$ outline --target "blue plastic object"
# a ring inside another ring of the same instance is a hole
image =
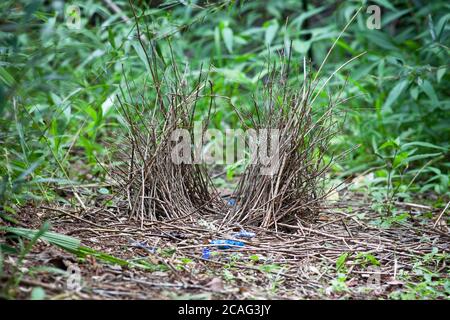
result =
[[[212,240],[211,239],[210,244],[217,245],[218,247],[218,249],[229,249],[233,247],[243,247],[244,245],[244,243],[239,241],[231,240]]]
[[[257,235],[253,232],[250,232],[243,230],[239,232],[234,234],[234,237],[241,238],[252,238],[256,236]]]
[[[211,253],[209,249],[207,248],[203,248],[202,253],[202,258],[205,259],[210,259],[211,255]]]

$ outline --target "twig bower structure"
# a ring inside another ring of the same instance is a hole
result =
[[[281,57],[279,62],[269,66],[262,87],[253,94],[253,106],[236,107],[230,103],[241,120],[242,126],[256,131],[277,129],[278,141],[269,139],[266,144],[276,152],[270,152],[271,162],[275,164],[271,174],[261,174],[266,165],[256,160],[248,164],[233,194],[235,205],[229,206],[222,199],[213,184],[205,164],[193,163],[174,163],[171,157],[175,142],[170,138],[177,129],[187,130],[192,137],[194,133],[193,124],[194,117],[199,116],[198,105],[202,105],[199,115],[204,115],[203,135],[208,126],[215,99],[212,84],[201,71],[195,84],[189,84],[186,72],[180,73],[169,43],[171,58],[170,63],[162,62],[153,44],[144,44],[138,27],[138,37],[146,57],[150,76],[150,86],[145,85],[143,92],[135,93],[126,77],[121,96],[117,96],[119,107],[127,129],[126,142],[120,146],[120,159],[122,163],[116,172],[131,218],[138,218],[142,223],[146,220],[178,219],[188,217],[193,220],[197,214],[218,213],[223,215],[224,224],[235,223],[248,224],[277,229],[277,223],[295,223],[298,216],[316,212],[321,206],[325,197],[324,187],[325,175],[331,161],[325,162],[325,154],[330,140],[336,132],[336,123],[333,116],[338,97],[319,107],[313,108],[314,102],[329,79],[311,79],[305,58],[298,68],[291,67],[291,57]],[[257,152],[266,152],[258,141]],[[291,77],[291,73],[301,75],[302,79]]]
[[[278,222],[290,223],[295,222],[295,217],[299,214],[312,214],[320,208],[324,201],[326,195],[325,188],[325,173],[331,161],[326,162],[324,158],[330,141],[337,131],[337,124],[333,119],[334,102],[329,101],[328,105],[321,107],[320,113],[313,111],[312,104],[317,83],[313,84],[308,75],[305,62],[303,69],[303,81],[293,81],[294,85],[290,84],[290,59],[278,67],[274,66],[263,88],[259,99],[254,98],[254,110],[246,116],[257,132],[267,128],[277,130],[277,141],[269,141],[270,155],[270,174],[267,173],[267,169],[261,161],[249,165],[240,179],[234,195],[238,205],[225,218],[234,221],[255,224],[265,228],[276,227]],[[267,150],[257,150],[261,154],[267,154]],[[295,87],[298,82],[302,83],[301,87]]]
[[[336,123],[333,119],[333,111],[336,104],[331,101],[318,112],[313,111],[314,94],[318,82],[311,81],[306,70],[306,62],[303,66],[303,81],[291,81],[289,74],[290,59],[272,68],[262,88],[262,94],[254,95],[252,110],[245,110],[232,106],[242,121],[242,125],[258,132],[263,129],[278,130],[278,141],[267,141],[268,148],[277,149],[269,153],[272,161],[272,173],[263,174],[266,165],[257,160],[248,164],[233,194],[235,206],[226,205],[214,187],[205,164],[191,163],[173,163],[172,154],[175,142],[171,137],[176,129],[185,129],[193,136],[193,121],[198,103],[201,99],[209,100],[202,135],[207,128],[214,100],[212,83],[200,75],[196,84],[190,88],[185,75],[181,75],[175,63],[163,71],[157,69],[158,61],[150,60],[152,79],[152,101],[141,95],[139,99],[133,98],[128,84],[128,99],[124,93],[118,98],[121,112],[127,128],[127,141],[122,148],[121,158],[127,163],[120,168],[121,186],[126,199],[131,218],[146,220],[176,219],[186,217],[194,218],[198,213],[221,213],[225,223],[253,224],[266,228],[277,228],[277,223],[295,223],[297,215],[313,214],[320,208],[325,196],[324,187],[325,172],[329,165],[324,158],[330,139],[336,133]],[[256,150],[264,153],[268,150]]]
[[[174,143],[171,139],[173,133],[178,129],[191,129],[195,107],[200,98],[200,94],[205,84],[201,83],[188,93],[187,87],[180,78],[176,67],[172,70],[175,77],[173,82],[168,80],[165,75],[159,75],[152,65],[153,86],[155,99],[151,102],[141,95],[139,103],[129,95],[129,102],[118,97],[121,112],[127,128],[126,143],[121,147],[120,158],[126,162],[126,166],[119,166],[118,175],[122,191],[125,195],[131,218],[138,217],[142,221],[146,220],[175,219],[193,215],[198,212],[208,210],[217,205],[219,198],[214,195],[211,180],[204,165],[194,164],[176,164],[172,159],[172,154]]]

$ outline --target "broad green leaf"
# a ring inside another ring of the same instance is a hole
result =
[[[52,244],[60,247],[64,249],[69,250],[75,251],[79,249],[80,245],[80,240],[72,237],[49,231],[47,231],[42,234],[40,238]],[[39,233],[39,230],[35,230],[31,229],[15,227],[1,227],[0,225],[0,230],[7,231],[31,240]]]
[[[249,259],[255,262],[259,261],[260,260],[259,256],[255,254],[256,255],[252,255],[248,258],[251,258]]]
[[[62,100],[59,96],[52,92],[50,92],[50,95],[52,100],[55,105],[59,106],[61,105],[63,101]]]
[[[399,141],[390,139],[382,144],[379,148],[379,150],[381,150],[387,148],[393,148],[394,150],[399,148]]]
[[[30,165],[27,169],[23,171],[20,175],[15,181],[18,182],[24,181],[27,177],[35,171],[37,167],[41,164],[42,160],[38,160]]]
[[[232,29],[228,27],[224,27],[222,30],[222,36],[226,47],[229,53],[232,53],[233,51],[233,33]]]
[[[437,82],[440,83],[442,79],[446,72],[446,68],[439,68],[436,73]]]
[[[394,157],[393,167],[396,168],[401,165],[407,164],[408,163],[403,161],[408,158],[409,154],[409,153],[405,151],[397,154],[395,158]]]
[[[344,268],[345,268],[344,265],[348,257],[348,252],[341,254],[338,258],[336,262],[336,272],[342,271],[340,270]]]
[[[380,263],[376,257],[370,254],[366,254],[365,257],[371,264],[375,266],[379,266],[380,264]]]
[[[431,99],[433,104],[436,105],[438,104],[438,98],[432,85],[431,84],[428,80],[424,80],[421,85],[421,87],[427,96]]]
[[[5,69],[0,67],[0,80],[5,84],[10,87],[11,86],[15,83],[14,77]]]
[[[368,32],[364,33],[364,36],[372,43],[383,49],[395,51],[397,51],[397,48],[392,42],[388,35],[379,31],[375,30],[370,30],[370,32]]]
[[[293,49],[297,52],[301,54],[304,54],[309,50],[311,43],[310,41],[296,40],[294,40],[292,44]]]
[[[443,153],[431,153],[429,154],[424,154],[414,155],[403,160],[403,163],[406,163],[419,160],[435,157],[437,157],[441,155]]]
[[[149,74],[151,73],[148,63],[147,57],[144,50],[138,41],[134,41],[133,43],[132,41],[132,45],[146,69]]]
[[[404,9],[406,10],[397,11],[389,14],[383,15],[382,16],[382,25],[381,23],[382,28],[384,27],[393,21],[397,21],[401,16],[403,16],[413,10],[411,9]]]
[[[1,271],[1,258],[2,254],[17,254],[20,252],[17,249],[11,246],[5,244],[1,244],[0,242],[0,273]]]
[[[415,100],[417,100],[419,95],[419,91],[417,86],[413,86],[410,90],[409,89],[411,97]]]
[[[437,40],[440,41],[441,41],[442,36],[444,33],[445,28],[447,23],[450,18],[450,13],[441,17],[436,26],[436,30],[438,34],[438,36]]]
[[[102,103],[101,107],[103,116],[105,116],[114,104],[115,98],[115,93],[113,93]]]
[[[273,40],[274,39],[279,27],[278,26],[277,24],[273,23],[266,28],[265,37],[265,44],[269,47]]]
[[[409,82],[406,78],[395,85],[393,89],[390,92],[382,108],[382,112],[385,113],[392,112],[392,108],[391,107],[399,97],[405,89],[408,86]]]
[[[37,237],[42,240],[46,241],[80,257],[93,256],[100,260],[114,264],[117,264],[123,266],[135,266],[141,268],[150,270],[154,266],[149,266],[143,263],[124,260],[96,250],[79,245],[81,244],[80,240],[69,236],[53,232],[40,230],[35,230],[24,228],[8,227],[0,226],[0,231],[10,232],[28,239],[33,240]]]
[[[416,141],[412,142],[406,143],[402,145],[402,149],[406,149],[410,147],[411,146],[419,146],[423,147],[432,148],[438,149],[446,151],[448,150],[448,148],[442,147],[431,143],[420,141]]]

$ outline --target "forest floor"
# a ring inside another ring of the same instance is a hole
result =
[[[114,265],[92,255],[81,259],[44,241],[38,241],[26,257],[20,269],[22,275],[15,293],[16,298],[29,299],[32,287],[42,287],[49,299],[308,299],[321,298],[332,299],[347,298],[366,299],[401,298],[403,294],[410,298],[425,293],[417,291],[429,290],[438,292],[433,298],[448,298],[449,269],[447,265],[450,235],[446,221],[435,226],[434,222],[441,212],[425,205],[409,203],[396,203],[399,214],[391,218],[379,216],[361,195],[351,194],[351,200],[343,198],[332,209],[324,210],[313,219],[299,219],[296,226],[279,226],[277,231],[248,226],[236,226],[219,229],[221,218],[217,216],[204,216],[174,221],[136,223],[108,208],[93,208],[79,212],[69,207],[25,207],[20,214],[22,227],[39,229],[45,219],[51,221],[53,231],[80,239],[83,246],[128,261],[129,265]],[[243,229],[254,234],[252,238],[239,239],[245,246],[225,249],[209,244],[213,239],[232,239]],[[79,272],[78,285],[70,287],[70,274],[51,271],[57,268],[65,270],[74,265]],[[14,269],[18,259],[9,255],[3,263],[6,274]]]

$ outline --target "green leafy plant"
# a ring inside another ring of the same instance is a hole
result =
[[[2,289],[2,296],[9,297],[12,292],[16,289],[20,282],[24,274],[25,273],[21,270],[25,258],[35,244],[47,231],[50,227],[50,223],[44,223],[40,229],[35,231],[33,235],[28,237],[30,242],[26,243],[20,242],[20,250],[17,251],[13,248],[2,244],[2,248],[0,253],[1,257],[0,257],[2,268],[4,259],[3,252],[8,251],[11,253],[17,253],[18,255],[17,260],[12,268],[10,277]],[[11,231],[4,227],[0,227],[0,231]],[[3,276],[0,272],[0,277]]]

